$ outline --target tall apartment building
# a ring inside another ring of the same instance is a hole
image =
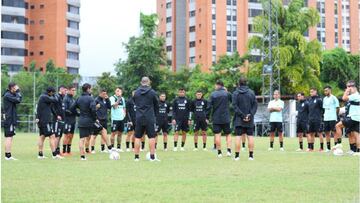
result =
[[[80,33],[79,29],[80,17],[80,0],[2,0],[1,51],[2,58],[1,64],[8,66],[10,72],[17,72],[23,67],[27,68],[32,61],[36,61],[36,67],[39,67],[41,71],[45,71],[46,64],[51,58],[57,66],[66,68],[69,73],[75,74],[79,72],[80,65],[79,58],[80,48],[79,43]]]
[[[169,61],[167,62],[172,68],[175,71],[184,66],[194,67],[197,63],[201,65],[203,71],[208,71],[212,65],[221,55],[228,54],[237,51],[242,55],[247,51],[246,46],[248,38],[254,35],[260,35],[253,31],[253,18],[262,14],[262,6],[259,0],[157,0],[157,11],[159,18],[159,22],[158,35],[166,38],[166,49]],[[320,13],[321,21],[318,26],[310,29],[308,33],[304,33],[309,40],[318,39],[323,45],[325,49],[331,49],[337,47],[342,47],[346,50],[352,53],[359,53],[359,38],[360,0],[304,0],[306,6],[317,8]],[[255,51],[252,54],[256,61],[260,59],[260,53]],[[284,0],[284,4],[288,3],[292,0]]]

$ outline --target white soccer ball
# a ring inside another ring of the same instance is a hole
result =
[[[146,159],[149,160],[150,160],[150,153],[149,151],[146,155]],[[154,156],[155,154],[155,159],[157,159],[157,156],[155,152]]]
[[[337,156],[343,156],[344,153],[342,149],[340,148],[336,148],[333,152],[334,155]]]
[[[120,154],[116,151],[111,151],[109,155],[109,159],[114,160],[119,160],[120,158]]]

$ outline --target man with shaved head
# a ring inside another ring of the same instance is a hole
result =
[[[155,156],[155,140],[156,134],[155,130],[156,118],[156,114],[158,111],[158,100],[156,92],[150,87],[150,79],[147,77],[143,77],[141,81],[141,86],[135,91],[134,98],[134,102],[136,106],[136,113],[135,136],[135,161],[139,161],[139,157],[140,145],[141,139],[146,132],[149,139],[150,155],[150,161],[160,161]]]

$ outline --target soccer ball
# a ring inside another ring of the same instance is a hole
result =
[[[146,155],[146,159],[149,160],[150,160],[150,153],[149,151]],[[155,159],[157,159],[157,156],[155,152],[154,156],[155,154]]]
[[[120,154],[116,151],[111,151],[109,155],[109,159],[114,160],[119,160],[120,158]]]

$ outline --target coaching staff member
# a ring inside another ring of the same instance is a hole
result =
[[[160,161],[155,158],[155,140],[156,134],[155,130],[156,118],[156,112],[158,112],[158,101],[156,93],[150,86],[150,79],[147,77],[143,77],[141,81],[141,86],[135,91],[134,100],[136,107],[136,113],[135,136],[135,161],[139,161],[139,155],[140,145],[141,139],[145,132],[148,135],[150,148],[150,161]]]

